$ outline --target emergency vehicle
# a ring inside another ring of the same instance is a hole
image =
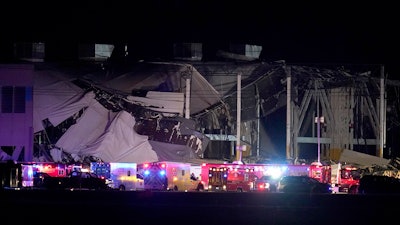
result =
[[[147,190],[177,191],[192,191],[196,190],[200,191],[204,189],[199,179],[192,175],[193,171],[192,164],[188,163],[175,162],[167,161],[161,161],[159,162],[154,162],[148,163],[138,164],[138,173],[141,174],[144,180],[144,189]]]
[[[257,179],[255,187],[255,191],[267,191],[271,192],[275,191],[278,182],[282,176],[307,176],[309,172],[309,165],[301,164],[247,164],[246,166],[254,169],[254,173],[257,177]]]
[[[221,163],[202,163],[201,182],[203,183],[205,190],[210,191],[229,191],[246,192],[253,191],[255,186],[255,182],[257,178],[256,174],[254,173],[254,169],[249,166],[243,164]]]
[[[10,188],[31,188],[36,187],[35,183],[35,179],[44,179],[38,175],[44,173],[51,177],[58,178],[63,178],[67,177],[68,173],[68,166],[62,163],[48,162],[25,162],[10,161],[2,163],[0,170],[4,170],[6,174],[2,175],[2,179],[6,179],[6,180],[1,181],[5,183],[1,185]]]
[[[351,165],[343,165],[339,163],[335,165],[331,165],[332,177],[331,183],[335,185],[331,185],[333,186],[338,186],[338,191],[340,192],[344,192],[348,193],[355,194],[358,192],[359,182],[360,184],[361,173],[360,169],[358,167]],[[335,174],[336,173],[340,175],[338,177],[337,175],[337,180],[334,180],[334,178],[333,174]]]
[[[338,192],[355,194],[357,192],[361,175],[360,169],[352,165],[343,165],[340,163],[328,165],[323,165],[319,163],[311,163],[309,171],[309,176],[314,178],[318,180],[323,183],[327,183],[331,184],[334,193],[338,193]]]
[[[33,187],[34,182],[33,172],[33,168],[34,168],[32,164],[29,164],[21,163],[22,175],[21,173],[22,187],[26,188],[29,187]]]
[[[308,176],[313,178],[323,183],[331,183],[331,176],[333,175],[331,172],[331,166],[329,165],[324,165],[320,163],[316,162],[313,162],[309,167],[309,172]],[[336,175],[335,173],[334,175]]]
[[[29,188],[33,187],[33,165],[31,164],[18,162],[10,160],[6,161],[1,161],[0,164],[0,177],[1,189],[16,189]]]
[[[106,179],[110,179],[111,173],[110,163],[98,162],[91,162],[90,165],[90,172],[94,173],[98,176],[100,177],[104,177]]]
[[[254,172],[259,178],[263,176],[271,176],[276,179],[278,179],[282,177],[283,176],[301,176],[308,175],[309,173],[309,165],[301,164],[247,164],[246,166],[254,169]]]
[[[33,164],[34,173],[37,172],[47,173],[49,175],[53,177],[66,177],[67,175],[67,166],[66,164],[50,162],[37,162]]]
[[[137,173],[137,163],[112,162],[108,163],[100,162],[91,162],[90,167],[90,171],[96,174],[101,177],[105,178],[107,182],[106,182],[109,187],[113,189],[117,189],[122,191],[129,190],[131,191],[144,190],[144,181]]]

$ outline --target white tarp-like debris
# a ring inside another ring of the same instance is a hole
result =
[[[98,154],[92,154],[108,162],[132,162],[136,163],[153,162],[158,161],[158,157],[149,142],[147,136],[141,135],[135,132],[134,128],[135,120],[127,111],[120,111],[116,116],[106,131],[98,140],[101,141],[101,144],[94,143],[85,149],[89,152],[96,151]],[[118,139],[114,138],[118,136]]]
[[[86,149],[90,143],[99,142],[98,139],[106,130],[116,115],[116,113],[110,111],[105,108],[98,102],[93,102],[93,104],[88,107],[80,118],[78,119],[76,124],[71,125],[65,133],[60,138],[57,142],[56,146],[71,154],[86,155],[91,155],[96,152],[88,152]]]
[[[358,164],[358,165],[368,167],[376,165],[381,166],[386,166],[388,165],[390,160],[388,159],[382,158],[375,156],[350,150],[344,149],[341,154],[339,160],[341,162],[351,163]]]
[[[43,120],[48,119],[54,127],[73,116],[81,110],[85,109],[83,115],[78,119],[76,124],[73,125],[60,137],[55,146],[72,155],[87,156],[93,156],[98,157],[105,161],[120,162],[147,162],[156,161],[158,157],[151,147],[146,136],[140,135],[134,132],[133,127],[135,120],[130,114],[124,111],[118,113],[112,112],[104,108],[95,98],[95,94],[91,92],[85,94],[81,88],[72,83],[68,76],[56,71],[43,70],[35,72],[34,95],[34,132],[38,132],[44,130]],[[51,150],[53,160],[57,161],[61,161],[61,156],[59,151],[57,155]]]
[[[121,111],[116,113],[106,109],[99,102],[95,102],[87,108],[82,116],[76,124],[72,125],[62,137],[57,141],[56,146],[69,153],[84,156],[94,156],[108,162],[133,162],[137,163],[158,161],[157,155],[153,150],[147,139],[147,136],[140,135],[135,132],[133,128],[135,121],[132,115],[125,111]]]
[[[136,162],[136,163],[157,161],[161,158],[169,160],[189,159],[196,156],[192,146],[183,146],[165,143],[149,142],[148,136],[140,135],[134,130],[135,118],[129,113],[123,110],[116,112],[105,108],[98,100],[97,92],[88,92],[72,82],[76,79],[73,71],[65,71],[52,68],[35,71],[34,92],[34,132],[43,131],[48,124],[43,124],[43,120],[48,120],[54,127],[71,118],[75,118],[76,123],[70,126],[55,143],[55,148],[59,149],[74,156],[92,156],[108,162]],[[109,78],[100,74],[93,76],[93,84],[102,86],[110,92],[125,92],[129,98],[127,100],[151,110],[167,114],[183,116],[187,79],[190,79],[190,113],[195,113],[204,110],[220,101],[220,95],[206,79],[191,65],[171,63],[144,63],[136,66],[129,72]],[[131,94],[136,91],[143,91],[147,93],[143,97],[135,97]],[[59,153],[52,152],[52,156],[60,160],[61,157]]]
[[[89,104],[89,102],[93,100],[94,94],[90,95],[84,95],[84,90],[83,90],[75,85],[68,79],[57,72],[53,71],[40,71],[35,73],[34,82],[33,120],[34,133],[38,132],[44,129],[43,120],[48,119],[55,127],[70,117]]]

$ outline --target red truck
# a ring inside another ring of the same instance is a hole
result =
[[[254,173],[254,169],[249,166],[243,164],[225,163],[202,163],[201,178],[201,182],[203,183],[205,190],[210,191],[229,191],[246,192],[253,191],[255,187],[255,182],[257,178],[256,174]]]
[[[357,194],[361,175],[360,169],[353,165],[349,165],[347,164],[343,165],[340,163],[328,165],[324,165],[316,163],[311,163],[309,171],[309,176],[320,181],[320,182],[327,183],[331,184],[334,193],[340,193],[338,192],[344,193]]]
[[[39,172],[48,174],[49,176],[56,177],[66,177],[67,175],[67,165],[62,163],[48,162],[36,162],[33,164],[34,170],[34,172]]]

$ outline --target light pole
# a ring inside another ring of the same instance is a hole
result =
[[[319,117],[320,116],[316,117],[315,116],[315,121],[317,124],[317,135],[318,151],[318,164],[320,164],[320,155],[321,153],[320,144],[321,146],[320,141],[320,129],[321,125],[319,124],[324,123],[324,118],[323,116]]]
[[[317,135],[318,153],[318,160],[317,160],[319,165],[321,164],[320,161],[320,152],[321,154],[320,145],[320,124],[324,122],[324,117],[322,116],[320,116],[320,103],[319,105],[320,97],[320,93],[318,89],[317,91],[317,81],[315,84],[316,102],[317,106],[316,107],[317,113],[315,119],[316,124],[317,122]]]

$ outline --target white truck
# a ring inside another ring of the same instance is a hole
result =
[[[144,163],[138,165],[138,173],[143,175],[146,190],[154,190],[177,191],[199,191],[204,189],[201,182],[199,178],[199,168],[188,163],[165,161],[161,161],[159,162]]]
[[[113,189],[117,189],[123,191],[127,190],[128,191],[135,191],[144,190],[144,181],[140,174],[137,173],[137,163],[111,162],[107,163],[99,162],[91,162],[91,171],[96,174],[104,177],[108,180],[107,183],[109,187]]]

